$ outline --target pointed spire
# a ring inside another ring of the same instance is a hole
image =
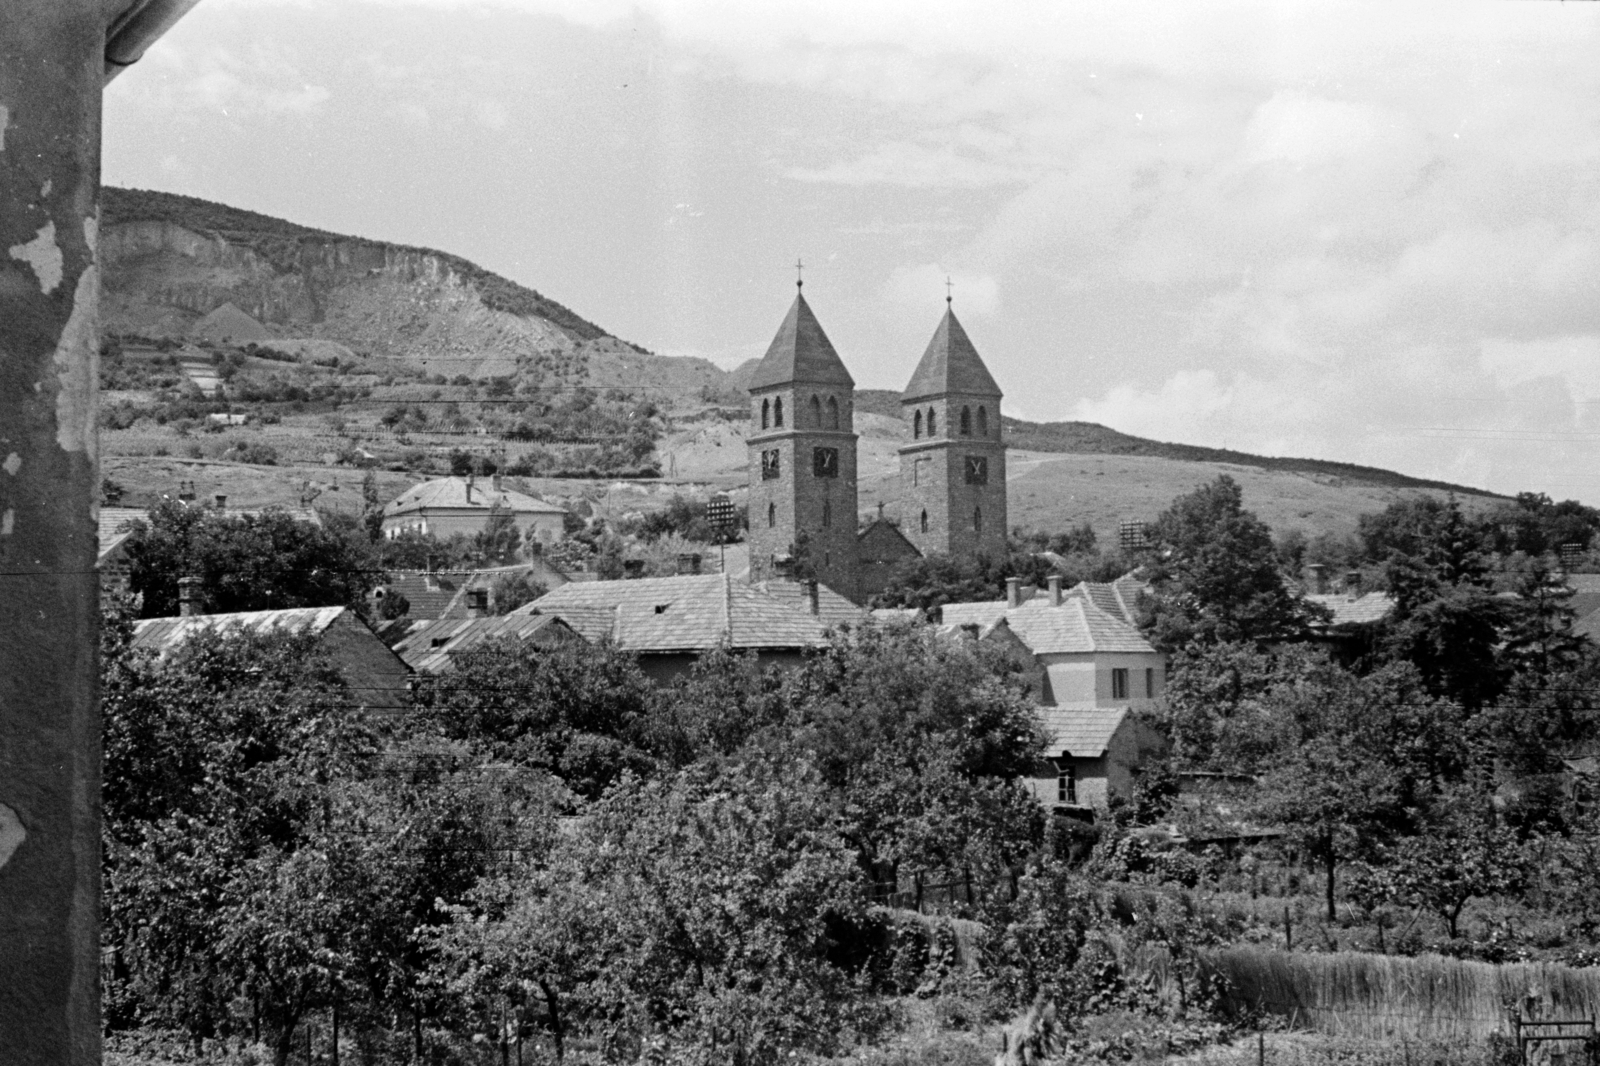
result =
[[[906,402],[953,393],[1001,398],[1001,391],[954,314],[947,295],[947,310],[940,323],[902,396],[902,401]]]
[[[797,382],[811,384],[853,387],[854,382],[803,296],[798,294],[764,357],[752,373],[748,388],[752,391]]]

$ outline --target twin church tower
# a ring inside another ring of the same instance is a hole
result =
[[[751,581],[764,581],[801,568],[841,595],[862,603],[883,586],[895,562],[928,554],[1001,556],[1007,548],[1006,451],[1002,438],[1001,391],[947,303],[947,309],[900,399],[910,438],[899,450],[899,471],[894,493],[899,526],[881,518],[858,530],[857,436],[854,430],[854,381],[801,293],[797,297],[750,381],[752,428],[749,437],[749,542]]]

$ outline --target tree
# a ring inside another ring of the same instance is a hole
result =
[[[1215,481],[1175,500],[1154,524],[1151,533],[1156,547],[1147,573],[1152,589],[1141,623],[1157,647],[1175,651],[1193,642],[1258,641],[1291,638],[1301,634],[1319,612],[1290,592],[1282,576],[1269,528],[1242,505],[1242,491],[1230,477],[1221,474]]]
[[[1326,904],[1328,921],[1335,921],[1335,873],[1338,860],[1351,854],[1364,832],[1378,826],[1396,810],[1397,790],[1392,770],[1355,744],[1334,735],[1322,735],[1278,758],[1260,782],[1257,805],[1260,815],[1287,828],[1312,858],[1322,861],[1326,876]]]
[[[475,553],[480,564],[495,565],[508,565],[515,561],[522,544],[522,531],[516,524],[514,514],[497,502],[491,508],[483,528],[474,539]]]
[[[185,577],[198,577],[201,602],[207,613],[344,605],[366,610],[368,592],[381,582],[382,573],[364,537],[344,534],[296,519],[284,510],[271,509],[251,514],[198,507],[167,500],[151,511],[149,522],[140,524],[128,540],[129,587],[142,598],[142,617],[170,617],[179,613],[178,581]]]
[[[1480,789],[1460,789],[1441,799],[1422,833],[1399,843],[1394,850],[1392,872],[1397,894],[1442,917],[1452,939],[1459,936],[1459,917],[1470,899],[1519,891],[1526,877],[1527,861],[1513,831],[1498,824],[1493,810]]]

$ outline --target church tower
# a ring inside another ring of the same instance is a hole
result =
[[[802,295],[798,295],[750,381],[752,430],[747,442],[750,465],[748,519],[751,581],[780,577],[795,564],[835,591],[853,600],[857,594],[857,438],[853,430],[853,380]]]
[[[946,300],[948,308],[902,396],[903,415],[911,431],[911,440],[899,449],[901,531],[925,555],[933,553],[968,556],[981,553],[997,559],[1005,554],[1007,541],[1006,448],[1002,441],[1001,392]]]

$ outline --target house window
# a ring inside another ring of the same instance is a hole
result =
[[[960,417],[960,436],[971,436],[971,415],[970,408],[963,406]]]
[[[1067,756],[1056,760],[1057,768],[1057,803],[1077,804],[1076,780],[1075,767]]]
[[[1155,673],[1153,668],[1145,668],[1145,697],[1153,699],[1155,696]]]
[[[776,522],[776,514],[775,503],[769,503],[767,514],[767,520],[769,528],[774,527]]]
[[[921,410],[919,409],[914,413],[913,426],[914,439],[920,439],[922,434],[923,422],[923,416]]]
[[[762,468],[761,475],[763,480],[771,480],[780,477],[781,467],[780,452],[777,448],[762,451]]]
[[[827,401],[826,408],[827,406],[828,428],[832,430],[836,430],[840,428],[840,419],[839,406],[835,397],[830,396]]]
[[[771,405],[769,400],[763,398],[761,413],[761,429],[769,429],[770,409]]]
[[[920,531],[925,534],[929,532],[929,518],[926,510],[922,510],[920,517]]]
[[[986,408],[983,406],[979,406],[977,412],[977,430],[978,436],[987,438],[988,434],[988,430]]]
[[[935,409],[931,407],[928,409],[927,422],[928,436],[933,437],[937,435]]]
[[[814,395],[810,398],[811,418],[813,427],[821,428],[823,424],[821,403],[818,396]]]
[[[774,412],[774,427],[781,427],[784,425],[783,416],[783,406],[781,396],[774,401],[773,414]]]
[[[1129,671],[1125,668],[1115,668],[1111,671],[1112,677],[1112,699],[1124,699],[1128,697],[1129,681]]]
[[[824,478],[837,478],[839,474],[838,464],[839,454],[836,448],[820,448],[814,448],[813,457],[813,472],[815,477]]]

